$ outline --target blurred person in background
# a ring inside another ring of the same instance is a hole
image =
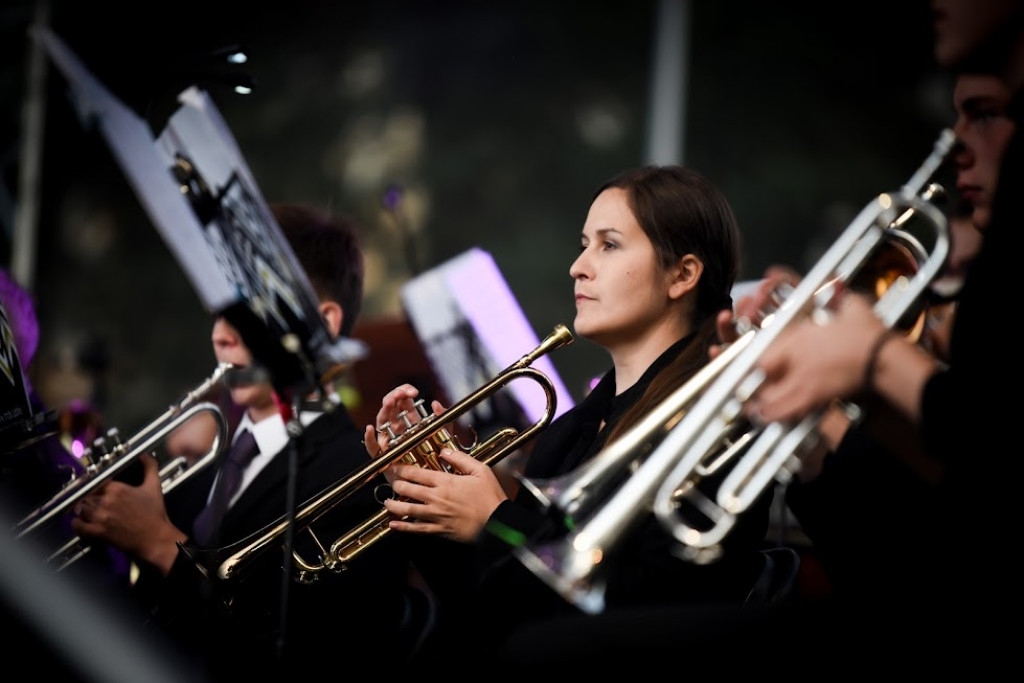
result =
[[[272,553],[255,561],[244,577],[227,586],[206,574],[216,567],[199,566],[198,557],[243,540],[287,514],[291,448],[297,461],[295,501],[299,505],[331,487],[366,461],[359,431],[328,382],[322,386],[330,399],[329,411],[322,401],[304,403],[297,417],[305,427],[299,439],[290,439],[275,390],[268,379],[254,378],[230,384],[230,401],[244,409],[228,450],[202,492],[202,508],[193,521],[174,523],[169,518],[152,458],[144,457],[146,476],[140,487],[111,482],[85,501],[73,526],[81,534],[107,541],[125,550],[144,567],[135,594],[150,615],[150,622],[197,653],[218,680],[279,675],[322,678],[337,674],[336,658],[366,657],[398,664],[413,646],[424,628],[422,595],[408,588],[408,562],[395,546],[385,543],[342,573],[327,572],[311,584],[295,582],[293,562],[282,562],[283,537]],[[363,258],[355,224],[304,205],[273,204],[270,209],[318,295],[320,312],[332,337],[348,337],[360,311],[363,288]],[[361,522],[381,508],[369,485],[335,506],[317,524],[317,534],[331,539]],[[238,330],[221,316],[214,322],[211,339],[217,361],[232,363],[240,372],[253,372],[256,360]],[[240,477],[235,491],[219,492],[242,443],[248,442],[246,461],[236,464]],[[295,534],[295,550],[304,558],[320,557],[308,534]]]

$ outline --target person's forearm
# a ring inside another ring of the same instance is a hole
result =
[[[160,529],[140,551],[140,559],[150,564],[159,570],[164,577],[169,574],[178,554],[178,543],[185,543],[189,537],[172,525],[168,525],[167,527]]]
[[[886,400],[915,424],[920,420],[921,397],[925,383],[937,368],[937,362],[931,355],[904,337],[896,335],[889,338],[877,351],[874,362],[870,369],[870,376],[866,378],[870,389]]]

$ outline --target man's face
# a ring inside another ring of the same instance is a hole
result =
[[[991,204],[997,186],[999,170],[1004,151],[1015,130],[1015,124],[1006,114],[1010,97],[1008,89],[1000,79],[990,75],[965,74],[958,77],[953,97],[957,118],[954,128],[961,146],[954,156],[957,171],[957,188],[964,200],[973,207],[972,218],[978,229],[984,231],[991,219]]]
[[[241,368],[248,368],[253,362],[252,354],[235,328],[223,318],[219,317],[214,323],[211,338],[215,355],[218,362],[227,362]],[[259,383],[250,385],[234,387],[230,389],[232,402],[250,409],[250,413],[276,409],[272,386],[268,383]]]

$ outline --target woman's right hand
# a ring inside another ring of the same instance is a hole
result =
[[[400,436],[406,428],[404,420],[399,417],[404,411],[410,423],[414,424],[422,420],[414,405],[419,395],[418,389],[410,384],[402,384],[389,392],[383,397],[381,407],[376,417],[376,425],[366,425],[364,432],[364,446],[370,458],[377,458],[386,452],[391,445],[391,437],[384,425],[390,425],[396,436]],[[434,415],[441,414],[445,409],[436,399],[431,405]],[[392,478],[388,469],[385,473],[386,478],[391,482]]]

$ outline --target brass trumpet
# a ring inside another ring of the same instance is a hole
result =
[[[225,445],[228,426],[222,411],[213,403],[201,400],[234,366],[221,362],[210,376],[162,414],[126,440],[121,440],[118,428],[112,428],[103,436],[96,439],[80,458],[85,468],[81,474],[76,474],[44,504],[29,513],[16,524],[14,530],[18,538],[30,535],[45,527],[72,508],[77,502],[112,478],[123,472],[142,455],[150,452],[180,426],[198,413],[209,412],[216,420],[217,434],[209,450],[190,465],[182,455],[162,465],[160,472],[162,489],[165,494],[186,481],[214,461]],[[58,571],[68,566],[89,552],[89,545],[76,536],[68,541],[48,557],[48,562],[55,563]]]
[[[195,560],[221,580],[228,581],[240,578],[255,559],[263,555],[268,549],[281,547],[283,537],[293,523],[295,530],[309,533],[321,555],[314,561],[308,561],[293,551],[296,580],[303,583],[313,582],[323,571],[342,571],[356,558],[388,534],[391,516],[385,508],[339,537],[326,549],[311,527],[324,514],[400,460],[421,466],[443,469],[436,455],[452,438],[445,427],[514,380],[523,378],[534,379],[546,393],[547,407],[543,415],[522,432],[508,426],[499,430],[485,441],[465,452],[488,466],[495,463],[533,437],[553,419],[557,399],[554,386],[547,376],[530,366],[537,358],[574,341],[571,332],[563,325],[557,325],[541,344],[494,377],[491,381],[439,415],[429,415],[420,407],[421,420],[411,426],[388,450],[331,487],[302,504],[291,518],[286,515],[248,538],[228,547],[195,553]]]
[[[789,324],[803,316],[823,313],[837,283],[852,282],[889,243],[920,245],[916,240],[907,241],[903,226],[912,216],[922,218],[936,231],[934,244],[912,276],[893,277],[876,302],[875,311],[890,327],[906,317],[913,304],[941,268],[949,250],[948,223],[943,213],[926,199],[939,196],[935,187],[922,188],[948,155],[956,139],[951,130],[944,130],[922,167],[899,192],[881,194],[868,204],[801,282],[783,297],[777,310],[764,317],[760,326],[743,329],[741,336],[643,420],[575,472],[550,482],[523,482],[526,488],[566,513],[567,536],[553,541],[516,548],[515,557],[557,592],[585,612],[596,613],[604,609],[604,574],[623,539],[652,511],[681,546],[679,555],[693,562],[711,562],[718,557],[721,542],[741,512],[749,507],[773,480],[787,481],[800,463],[793,453],[817,426],[817,415],[791,430],[775,423],[760,431],[741,417],[742,403],[762,381],[755,367],[762,353]],[[732,463],[714,501],[699,488],[704,477]],[[711,523],[709,528],[698,528],[681,519],[681,501]],[[913,335],[916,323],[906,333]],[[766,463],[763,452],[772,456]]]

